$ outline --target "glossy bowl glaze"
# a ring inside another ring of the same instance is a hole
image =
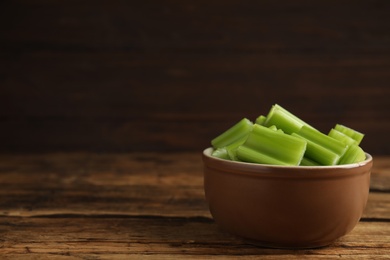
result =
[[[217,158],[211,156],[212,147],[203,151],[205,196],[211,213],[215,221],[222,229],[234,234],[248,239],[256,244],[269,247],[288,248],[314,248],[328,245],[352,230],[359,221],[367,202],[370,182],[370,174],[373,162],[371,155],[366,154],[366,160],[360,163],[336,166],[277,166],[228,161]]]

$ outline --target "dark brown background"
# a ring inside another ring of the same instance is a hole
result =
[[[211,138],[243,117],[254,120],[258,115],[267,113],[272,104],[278,103],[319,129],[326,132],[337,123],[345,124],[367,134],[362,145],[365,150],[373,154],[389,154],[390,70],[390,1],[143,1],[3,1],[0,5],[0,152],[95,151],[100,152],[155,151],[200,151],[208,145]]]

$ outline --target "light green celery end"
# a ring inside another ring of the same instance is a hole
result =
[[[214,148],[219,148],[224,147],[235,142],[236,141],[245,136],[252,130],[253,124],[251,121],[246,118],[244,118],[237,123],[233,126],[212,140],[211,143]]]
[[[299,134],[294,133],[291,135],[296,137],[301,138],[307,142],[307,145],[306,150],[304,156],[314,161],[319,163],[321,165],[335,165],[339,162],[340,158],[340,156],[332,151],[306,138],[299,135]]]
[[[212,153],[212,156],[222,159],[229,160],[231,159],[229,158],[227,150],[224,148],[217,148],[219,149],[215,149]]]
[[[256,124],[263,125],[267,118],[263,115],[260,115],[255,121]]]
[[[273,125],[269,127],[268,128],[274,131],[277,131],[278,130],[276,126],[274,125]]]
[[[299,138],[272,130],[266,127],[259,125],[254,125],[252,131],[243,145],[239,147],[237,151],[237,155],[240,160],[246,160],[249,158],[241,158],[239,152],[241,147],[246,147],[252,150],[257,152],[260,159],[264,154],[268,157],[274,158],[275,160],[283,162],[288,165],[299,165],[300,162],[304,154],[306,147],[306,142]],[[260,162],[263,163],[269,163],[267,162]]]
[[[328,136],[329,136],[337,140],[338,140],[347,145],[357,144],[357,141],[352,138],[349,136],[333,128],[332,128],[328,134]]]
[[[301,161],[300,164],[300,166],[317,166],[321,165],[319,163],[304,156]]]
[[[267,118],[264,124],[266,126],[270,126],[275,125],[278,129],[282,129],[285,133],[290,134],[299,131],[303,125],[305,125],[312,128],[312,126],[311,126],[285,109],[276,103],[275,105],[273,105],[268,114],[266,117]]]
[[[235,161],[239,161],[239,160],[236,154],[237,148],[245,142],[247,138],[247,136],[244,136],[244,137],[233,143],[225,147],[226,150],[230,159],[231,160]]]
[[[237,150],[237,155],[240,159],[241,160],[247,162],[263,164],[278,165],[289,165],[289,164],[283,161],[281,161],[277,159],[267,155],[259,152],[251,148],[244,146],[239,146]]]
[[[359,145],[364,137],[364,134],[346,126],[340,124],[336,124],[335,129],[349,136],[355,140],[356,140],[357,144],[358,145]]]
[[[306,139],[311,141],[335,153],[341,157],[346,151],[347,149],[347,145],[342,142],[331,137],[325,134],[324,134],[317,130],[306,126],[301,126],[303,127],[299,130],[298,134]]]
[[[340,165],[345,164],[357,163],[365,160],[366,157],[365,153],[361,147],[356,144],[352,144],[344,155],[340,160],[339,163]]]

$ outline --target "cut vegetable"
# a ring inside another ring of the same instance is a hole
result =
[[[307,147],[304,156],[316,162],[321,165],[335,165],[339,162],[340,156],[332,151],[318,144],[299,135],[299,134],[294,133],[291,135],[296,137],[301,138],[307,142]]]
[[[263,164],[280,165],[290,165],[290,164],[267,155],[257,151],[249,147],[245,146],[241,146],[237,149],[237,153],[242,160],[248,162]]]
[[[344,154],[347,149],[347,145],[342,142],[322,133],[319,131],[313,128],[312,128],[305,125],[298,131],[298,134],[306,139],[311,141],[335,153],[340,157]],[[312,158],[316,161],[319,161],[314,158]]]
[[[294,115],[279,105],[275,103],[272,107],[268,114],[264,123],[265,126],[270,126],[275,125],[278,129],[282,129],[285,133],[290,134],[296,132],[300,130],[302,126],[307,125],[305,126],[311,127],[311,126]]]
[[[360,144],[364,136],[364,134],[357,131],[353,129],[340,124],[337,124],[334,128],[339,131],[356,140],[358,146]]]
[[[340,158],[339,164],[346,164],[353,163],[361,161],[365,159],[365,154],[363,150],[358,146],[358,142],[354,139],[347,135],[335,129],[331,129],[331,130],[328,135],[348,145],[348,148],[344,155]]]
[[[256,119],[255,123],[260,125],[264,125],[265,122],[267,118],[263,115],[261,115]]]
[[[328,136],[329,136],[337,140],[338,140],[347,145],[357,144],[357,141],[352,138],[349,136],[333,128],[333,130],[332,128],[328,134]]]
[[[215,149],[212,153],[212,156],[222,159],[228,160],[230,159],[228,155],[227,150],[224,148],[217,148],[219,149]]]
[[[314,128],[279,105],[275,103],[270,110],[267,116],[261,115],[256,118],[255,124],[246,118],[241,120],[230,128],[212,140],[211,143],[214,149],[213,156],[223,159],[237,161],[241,161],[264,164],[287,165],[318,166],[316,165],[330,165],[354,163],[365,160],[366,154],[359,145],[365,135],[343,125],[338,124],[326,135]]]
[[[239,159],[237,157],[236,152],[239,146],[243,144],[246,141],[247,137],[247,135],[239,140],[225,147],[228,154],[230,160],[238,161]]]
[[[267,164],[292,165],[299,165],[300,162],[305,152],[306,146],[306,142],[299,138],[272,130],[263,126],[255,124],[253,127],[252,131],[248,136],[244,144],[237,148],[237,158],[243,161]]]
[[[365,160],[366,156],[365,153],[361,147],[360,147],[356,144],[352,144],[349,148],[345,154],[340,160],[339,164],[348,164],[360,162],[364,160]]]
[[[274,125],[273,125],[269,127],[268,128],[274,131],[277,131],[278,130],[276,126]]]
[[[247,135],[252,130],[253,124],[251,121],[246,118],[244,118],[223,133],[212,140],[211,143],[214,148],[219,148],[224,147],[237,141]]]
[[[301,161],[300,166],[317,166],[321,165],[319,163],[308,158],[304,156]]]

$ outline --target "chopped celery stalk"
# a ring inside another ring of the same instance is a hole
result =
[[[306,139],[311,141],[335,153],[341,157],[345,152],[347,148],[347,145],[338,140],[335,139],[322,133],[315,129],[308,127],[304,125],[299,131],[298,134]]]
[[[231,160],[235,161],[239,161],[238,157],[237,159],[236,151],[238,147],[244,143],[247,137],[247,135],[239,140],[225,147],[225,148],[227,151],[228,155],[230,159]]]
[[[266,116],[260,115],[254,123],[246,118],[244,118],[218,136],[210,141],[214,149],[212,155],[218,158],[235,161],[241,161],[265,164],[314,166],[321,165],[327,165],[348,164],[362,161],[366,158],[366,154],[359,145],[363,138],[364,134],[343,125],[337,124],[327,135],[314,128],[278,104],[274,104]]]
[[[219,148],[224,147],[235,142],[236,141],[245,136],[252,130],[253,124],[251,121],[246,118],[244,118],[227,130],[212,140],[211,143],[214,148]]]
[[[340,156],[332,151],[306,138],[299,135],[299,134],[294,133],[291,135],[296,137],[301,138],[307,142],[307,145],[306,150],[304,156],[319,163],[321,165],[335,165],[339,162]]]
[[[259,152],[249,147],[243,146],[239,146],[237,150],[237,153],[242,160],[247,162],[263,164],[282,165],[289,165],[289,164],[283,161],[281,161],[277,159],[267,155]]]
[[[274,131],[277,131],[278,130],[276,126],[274,125],[273,125],[269,127],[268,128]]]
[[[360,162],[364,160],[365,160],[366,156],[365,153],[361,147],[356,144],[353,144],[349,146],[349,148],[342,158],[340,159],[339,164],[348,164]]]
[[[317,166],[321,165],[319,163],[304,156],[301,161],[300,166]]]
[[[227,150],[224,148],[219,148],[215,149],[212,153],[212,156],[222,159],[224,159],[229,160],[230,159],[228,155]]]
[[[255,121],[256,124],[263,125],[266,120],[266,117],[264,115],[260,115]]]
[[[306,142],[299,138],[272,130],[263,126],[255,124],[252,130],[249,134],[244,144],[238,147],[237,154],[238,159],[243,161],[260,163],[265,164],[294,165],[299,165],[300,162],[305,152],[306,146]]]
[[[356,140],[355,140],[347,135],[333,128],[332,128],[328,134],[328,136],[329,136],[337,140],[338,140],[347,145],[357,144]]]
[[[358,146],[360,144],[364,136],[364,134],[357,131],[353,129],[340,124],[336,124],[335,129],[347,135],[355,140],[356,140]]]
[[[277,104],[274,104],[268,114],[264,123],[265,126],[269,126],[274,125],[279,129],[282,129],[285,133],[290,134],[299,131],[303,125],[305,125],[312,128],[311,126]]]
[[[281,129],[278,129],[275,125],[271,125],[273,126],[268,127],[269,129],[280,132],[280,133],[284,133],[285,132]]]

